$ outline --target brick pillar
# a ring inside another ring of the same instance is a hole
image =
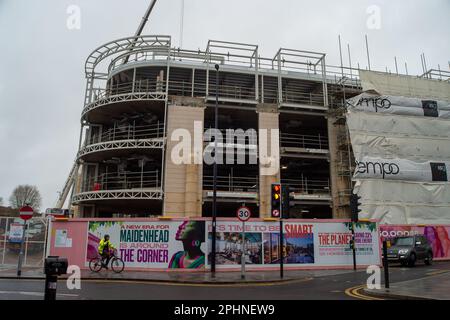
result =
[[[276,173],[269,175],[262,174],[264,170],[264,166],[260,162],[259,191],[259,205],[260,217],[262,218],[271,216],[270,208],[271,206],[271,184],[280,181],[280,164],[279,158],[275,165],[276,167]],[[278,156],[279,154],[279,142],[277,139],[276,145],[271,145],[270,134],[270,129],[279,129],[279,116],[276,105],[260,104],[258,107],[258,117],[259,129],[267,129],[268,156],[272,154],[271,150],[274,148],[278,149]],[[261,138],[259,135],[259,157],[261,160]]]
[[[194,99],[193,101],[178,100],[168,106],[167,119],[167,139],[165,160],[164,193],[164,197],[163,216],[183,217],[184,216],[197,217],[201,216],[202,198],[202,164],[194,164],[194,121],[201,121],[201,126],[200,139],[203,141],[202,137],[204,116],[204,106],[203,102]],[[181,142],[171,140],[172,133],[178,129],[184,129],[189,131],[191,150],[188,156],[190,163],[175,164],[171,156],[173,148]]]

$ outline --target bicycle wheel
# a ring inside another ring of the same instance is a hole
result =
[[[111,260],[111,268],[115,273],[119,273],[123,271],[124,267],[124,261],[121,259],[117,257],[113,257]]]
[[[89,263],[89,267],[91,271],[95,272],[99,272],[102,268],[102,259],[97,257],[96,258],[92,258]]]

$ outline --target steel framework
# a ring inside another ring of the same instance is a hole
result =
[[[162,200],[163,196],[163,191],[160,189],[149,190],[142,189],[138,190],[114,190],[108,191],[102,190],[98,191],[84,192],[73,195],[72,202],[75,204],[82,202],[98,200],[111,200],[115,199],[118,200],[137,199],[158,200]]]
[[[159,102],[164,105],[164,121],[167,121],[167,109],[169,94],[204,98],[207,103],[215,98],[209,94],[218,91],[219,101],[237,107],[247,107],[254,108],[259,103],[271,103],[283,108],[305,112],[315,112],[324,114],[329,108],[328,86],[349,77],[357,83],[357,76],[350,69],[350,75],[335,67],[326,65],[324,53],[280,48],[273,58],[260,57],[258,45],[212,40],[208,41],[205,51],[186,50],[178,48],[172,48],[170,36],[159,35],[139,36],[141,35],[114,40],[98,47],[88,57],[85,64],[86,86],[84,105],[81,116],[80,144],[76,159],[80,160],[87,155],[108,150],[145,149],[160,149],[162,153],[161,164],[161,174],[162,184],[159,191],[146,192],[133,190],[110,191],[103,190],[75,193],[72,198],[73,204],[91,200],[144,198],[149,199],[163,199],[166,125],[164,125],[162,137],[149,139],[124,139],[82,144],[84,128],[92,125],[89,121],[89,115],[101,110],[111,110],[117,105],[136,102]],[[161,67],[165,70],[164,79],[143,82],[135,77],[138,69],[153,66]],[[317,144],[319,149],[327,149],[326,139],[304,136],[299,144],[302,148],[311,148]],[[59,200],[64,202],[67,188],[74,184],[78,166],[76,162]],[[132,81],[127,83],[114,83],[114,77],[126,71],[131,71]],[[220,65],[222,82],[217,89],[211,75],[216,72],[212,67],[216,63]],[[191,69],[191,78],[180,80],[180,69]],[[284,135],[281,140],[289,144],[296,142]]]

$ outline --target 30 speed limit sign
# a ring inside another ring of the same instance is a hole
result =
[[[244,222],[245,221],[249,220],[251,216],[251,212],[249,208],[244,206],[241,206],[237,211],[237,217],[239,220]]]

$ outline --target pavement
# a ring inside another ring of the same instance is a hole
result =
[[[390,284],[390,289],[381,288],[383,289],[369,289],[365,288],[364,292],[372,296],[392,299],[413,300],[450,300],[450,270],[441,270],[433,273],[429,273],[428,276],[422,278],[394,283]]]
[[[283,278],[281,280],[279,271],[247,271],[243,280],[240,272],[222,271],[218,271],[213,278],[211,272],[191,272],[161,271],[157,272],[145,271],[125,271],[118,274],[108,270],[103,270],[97,273],[87,270],[81,270],[81,279],[88,280],[111,280],[134,281],[163,282],[192,283],[192,284],[201,283],[234,284],[232,283],[251,283],[284,282],[337,275],[355,272],[350,269],[341,269],[337,270],[285,270]],[[21,277],[17,276],[16,267],[13,266],[9,267],[0,267],[0,279],[44,279],[45,276],[42,268],[23,268]],[[64,275],[59,278],[67,278],[69,275]]]

